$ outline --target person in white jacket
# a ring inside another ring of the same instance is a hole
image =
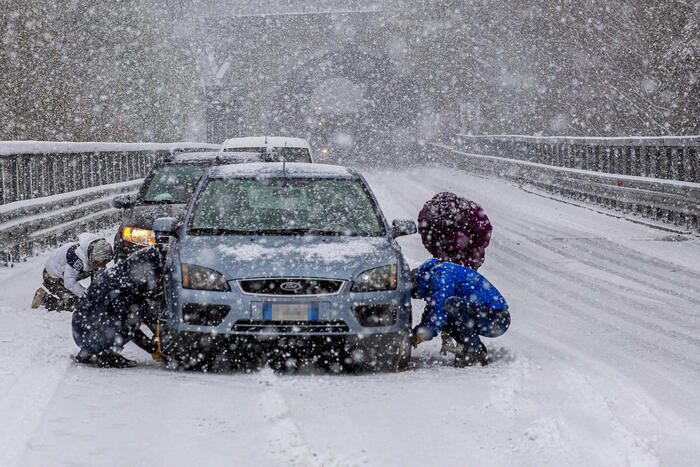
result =
[[[49,257],[43,272],[43,286],[36,291],[32,302],[32,308],[37,308],[43,304],[48,310],[63,311],[72,311],[79,298],[86,292],[80,281],[89,277],[93,278],[102,271],[113,258],[113,251],[111,246],[105,239],[90,233],[83,233],[78,236],[78,241],[61,246]]]

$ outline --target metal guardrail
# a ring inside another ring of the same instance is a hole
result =
[[[79,232],[101,230],[117,224],[122,214],[111,206],[111,198],[118,194],[136,192],[141,181],[157,158],[174,152],[218,149],[218,145],[198,143],[171,143],[167,144],[137,143],[63,143],[41,142],[0,142],[0,265],[16,262],[34,254],[40,249],[55,246],[77,237]]]
[[[570,168],[513,158],[471,153],[454,147],[442,144],[432,144],[435,162],[469,171],[474,171],[493,174],[513,180],[522,185],[529,185],[590,204],[596,204],[612,209],[645,217],[666,223],[682,226],[691,230],[699,230],[698,219],[700,215],[700,183],[644,177],[631,175],[602,173],[584,169]]]
[[[468,135],[458,134],[454,143],[456,147],[470,153],[491,155],[561,167],[582,169],[600,172],[653,178],[694,182],[700,182],[700,136],[676,137],[622,137],[602,138],[580,137],[546,137],[511,135]]]
[[[10,141],[0,143],[0,205],[35,198],[79,190],[90,187],[105,185],[144,177],[155,157],[166,155],[178,151],[196,151],[218,149],[219,145],[200,143],[76,143],[54,142]]]

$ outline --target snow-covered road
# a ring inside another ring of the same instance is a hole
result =
[[[423,344],[413,355],[419,369],[396,374],[311,374],[277,375],[267,368],[252,374],[207,374],[168,372],[130,345],[125,352],[142,363],[136,369],[108,370],[78,366],[69,359],[76,350],[70,335],[70,315],[31,310],[28,305],[39,282],[45,256],[0,271],[0,466],[97,465],[246,465],[397,466],[432,465],[698,465],[700,457],[700,242],[697,237],[677,235],[522,191],[506,182],[443,169],[423,169],[414,171],[365,173],[388,219],[415,217],[423,202],[439,191],[453,191],[482,203],[495,228],[482,272],[508,298],[514,324],[505,336],[486,342],[495,362],[487,367],[455,369],[439,353],[439,339]],[[428,258],[417,235],[399,240],[412,267]],[[421,304],[414,301],[416,318],[420,316]]]

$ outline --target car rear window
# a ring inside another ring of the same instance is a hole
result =
[[[144,201],[148,203],[172,203],[183,204],[188,202],[204,170],[202,166],[164,166],[157,170],[151,179],[144,196]]]
[[[325,179],[269,178],[265,179],[211,179],[203,189],[195,205],[189,225],[190,233],[199,234],[298,235],[311,234],[330,235],[380,236],[386,233],[376,206],[363,183],[356,179]]]
[[[282,156],[286,162],[312,162],[308,148],[286,147],[277,147],[279,148],[274,148],[277,153]],[[265,153],[265,147],[244,147],[240,148],[230,147],[223,150],[226,152],[254,152]]]

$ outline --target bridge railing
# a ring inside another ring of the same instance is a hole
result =
[[[700,150],[700,136],[678,137],[614,137],[606,138],[576,137],[546,137],[511,135],[480,135],[476,136],[459,134],[455,142],[455,146],[472,153],[498,156],[561,167],[581,169],[602,172],[662,179],[685,181],[698,183],[700,179],[700,162],[698,158]]]
[[[0,264],[12,263],[32,255],[39,249],[71,241],[81,231],[95,231],[116,225],[121,213],[111,207],[111,198],[118,194],[135,192],[154,161],[159,157],[179,151],[195,151],[218,149],[218,145],[199,143],[80,143],[11,141],[0,143]]]
[[[700,211],[700,185],[697,181],[699,137],[677,138],[546,138],[515,136],[462,136],[453,144],[433,144],[435,161],[470,171],[486,172],[511,179],[522,185],[532,186],[589,204],[596,204],[615,210],[697,230]]]

